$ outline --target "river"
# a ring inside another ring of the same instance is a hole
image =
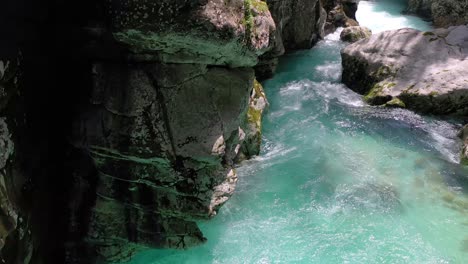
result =
[[[187,250],[154,250],[143,252],[134,258],[133,264],[183,263],[465,263],[468,259],[468,170],[459,165],[460,141],[456,135],[460,126],[456,121],[425,116],[401,109],[391,109],[369,106],[357,95],[340,83],[341,73],[340,51],[346,44],[338,40],[340,29],[310,49],[286,55],[281,60],[277,75],[263,84],[271,105],[263,120],[264,138],[261,155],[250,161],[245,162],[238,168],[239,180],[236,192],[213,220],[199,223],[208,241],[205,245]],[[374,2],[361,1],[357,15],[360,24],[371,28],[375,33],[385,30],[406,27],[428,30],[432,26],[418,17],[401,15],[405,1],[382,0]]]

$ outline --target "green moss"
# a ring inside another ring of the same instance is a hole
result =
[[[437,91],[433,91],[429,93],[429,96],[434,97],[432,96],[437,96],[439,93]]]
[[[397,98],[393,98],[393,99],[386,103],[385,106],[390,107],[396,107],[405,108],[406,106],[405,104],[401,99]]]
[[[263,1],[257,0],[247,0],[245,1],[250,1],[250,5],[254,8],[259,12],[267,12],[269,9],[267,3]]]
[[[246,33],[247,36],[251,36],[252,33],[253,35],[254,29],[254,17],[252,11],[252,0],[245,0],[244,3],[244,18],[242,22],[242,23],[245,27]]]
[[[364,100],[368,102],[372,101],[373,99],[379,95],[382,90],[383,90],[384,86],[379,83],[378,83],[374,85],[370,90],[364,97]]]
[[[432,32],[428,31],[426,32],[424,32],[423,35],[426,36],[431,36],[436,35]]]

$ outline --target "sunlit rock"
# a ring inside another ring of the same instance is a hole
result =
[[[394,106],[403,106],[426,113],[445,114],[468,115],[468,54],[468,26],[458,26],[426,32],[406,28],[374,34],[369,38],[347,46],[341,51],[343,70],[342,81],[353,90],[364,95],[367,102],[377,105],[390,104]]]
[[[344,28],[340,35],[341,40],[353,43],[357,41],[363,39],[368,38],[372,35],[372,31],[369,28],[365,27],[355,26]]]

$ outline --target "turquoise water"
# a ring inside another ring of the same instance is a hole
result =
[[[185,251],[167,250],[151,250],[140,254],[131,262],[137,264],[176,263],[468,263],[468,170],[458,165],[460,142],[456,136],[457,124],[399,109],[386,109],[366,105],[359,96],[339,83],[341,70],[339,50],[345,45],[339,41],[339,30],[312,49],[288,55],[282,59],[277,75],[264,83],[271,106],[264,119],[264,141],[261,155],[250,161],[245,162],[238,168],[239,180],[236,193],[213,220],[199,223],[208,241],[205,245]],[[401,27],[414,27],[425,30],[431,27],[419,18],[402,16],[403,5],[394,1],[373,2],[361,2],[357,16],[361,23],[372,28],[374,32]]]

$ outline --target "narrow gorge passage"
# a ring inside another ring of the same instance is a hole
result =
[[[238,186],[235,194],[214,219],[200,224],[208,242],[202,246],[183,251],[173,250],[154,250],[143,252],[131,261],[136,264],[177,263],[465,263],[468,257],[468,170],[459,165],[460,141],[456,135],[460,125],[456,120],[450,122],[401,109],[392,109],[368,106],[360,97],[340,83],[341,73],[340,51],[346,44],[339,40],[340,29],[309,50],[297,52],[282,57],[276,77],[263,83],[271,105],[264,119],[264,140],[261,156],[240,165]],[[405,27],[429,30],[431,25],[416,17],[401,15],[405,1],[382,0],[375,2],[361,1],[356,18],[361,24],[372,29],[373,33]]]

